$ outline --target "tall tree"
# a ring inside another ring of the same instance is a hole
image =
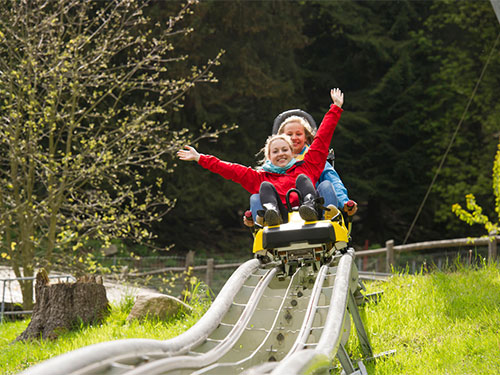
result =
[[[172,200],[164,194],[163,180],[159,177],[151,184],[142,183],[154,169],[170,170],[172,166],[169,156],[183,144],[194,138],[181,129],[171,129],[165,119],[166,111],[180,109],[182,96],[197,83],[214,80],[209,68],[217,61],[210,61],[201,68],[194,67],[184,76],[173,76],[168,68],[185,60],[186,56],[176,53],[172,42],[189,33],[189,29],[178,24],[191,10],[191,4],[179,5],[177,11],[159,23],[152,23],[143,13],[149,2],[118,0],[106,2],[67,0],[26,0],[13,2],[2,0],[0,4],[0,101],[2,116],[0,131],[0,233],[6,249],[0,256],[9,260],[17,277],[33,277],[34,267],[41,266],[49,269],[61,257],[83,262],[87,254],[86,245],[91,238],[107,244],[111,238],[129,238],[141,243],[154,237],[148,226],[170,211]],[[32,300],[31,282],[21,282],[25,306],[29,307]],[[200,136],[208,136],[210,131],[204,130]]]

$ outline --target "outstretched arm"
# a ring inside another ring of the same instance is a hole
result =
[[[344,95],[339,88],[334,88],[336,89],[331,89],[331,91],[330,93],[333,103],[336,105],[340,108],[342,107],[344,100]]]
[[[182,160],[187,161],[194,161],[198,162],[200,158],[200,154],[196,151],[196,149],[190,146],[185,146],[185,149],[182,149],[177,152],[177,156]]]
[[[249,167],[247,167],[234,163],[222,161],[214,156],[198,153],[195,148],[186,145],[185,148],[177,151],[177,155],[181,161],[195,161],[202,167],[225,178],[233,181],[239,184],[248,191],[253,194],[258,193],[262,178],[261,173]]]

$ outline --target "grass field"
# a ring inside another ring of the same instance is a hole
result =
[[[500,273],[498,265],[486,265],[478,268],[460,268],[453,272],[437,272],[415,275],[396,275],[386,282],[371,282],[366,284],[369,292],[383,290],[384,294],[378,303],[367,305],[361,310],[375,354],[395,350],[394,354],[367,366],[370,374],[420,374],[424,375],[439,374],[498,374],[500,370]],[[78,331],[66,333],[54,341],[9,344],[26,328],[28,321],[0,324],[0,367],[3,374],[14,374],[40,361],[80,347],[99,342],[127,338],[143,338],[166,339],[176,336],[194,324],[208,307],[199,299],[193,305],[195,309],[192,315],[180,316],[168,322],[150,321],[141,323],[125,321],[132,302],[129,298],[113,308],[112,313],[102,325],[85,327]],[[348,349],[355,357],[360,353],[352,331]]]
[[[469,268],[461,267],[455,272],[436,272],[414,276],[400,275],[392,277],[388,283],[374,282],[367,285],[368,291],[385,290],[380,303],[367,305],[364,309],[368,330],[375,354],[396,349],[396,354],[369,367],[371,374],[420,374],[424,375],[461,374],[500,374],[500,273],[498,265],[488,265],[480,268]]]
[[[15,374],[30,366],[55,356],[89,345],[106,341],[133,338],[145,338],[163,340],[177,336],[196,323],[209,306],[205,299],[199,298],[194,300],[190,303],[194,310],[189,314],[182,313],[168,321],[151,320],[126,322],[126,319],[133,305],[133,299],[125,298],[121,304],[112,306],[111,313],[102,324],[94,326],[85,326],[78,330],[64,334],[54,341],[47,340],[27,342],[18,342],[11,344],[19,334],[23,332],[30,320],[0,324],[0,375]]]

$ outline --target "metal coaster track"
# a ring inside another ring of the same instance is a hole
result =
[[[350,332],[351,316],[356,329],[364,358],[372,357],[372,350],[358,312],[356,296],[360,298],[358,274],[353,260],[355,252],[350,248],[345,254],[336,256],[330,265],[323,265],[316,273],[312,267],[299,267],[291,277],[277,278],[277,267],[268,264],[269,269],[264,269],[257,259],[248,261],[239,267],[227,282],[205,315],[188,331],[172,339],[164,341],[144,339],[121,340],[92,345],[51,359],[24,371],[23,375],[80,375],[101,374],[105,375],[124,374],[131,375],[182,374],[329,374],[334,358],[338,357],[345,374],[366,374],[362,363],[353,364],[344,347]]]

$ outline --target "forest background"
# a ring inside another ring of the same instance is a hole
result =
[[[219,83],[198,85],[185,96],[184,109],[173,114],[169,122],[194,130],[202,125],[237,124],[238,128],[214,141],[204,141],[196,145],[200,152],[213,154],[222,159],[252,166],[257,165],[257,153],[270,133],[274,117],[286,109],[301,108],[312,114],[318,124],[329,105],[328,89],[339,86],[345,93],[345,110],[332,142],[336,157],[335,166],[349,192],[349,196],[360,204],[353,231],[354,245],[359,248],[381,244],[390,238],[401,244],[407,234],[456,129],[460,125],[457,135],[407,242],[482,235],[481,228],[472,228],[455,217],[451,210],[452,204],[464,201],[465,194],[473,193],[486,212],[494,212],[494,199],[491,188],[491,169],[500,133],[500,56],[498,44],[492,52],[500,30],[499,22],[489,1],[203,1],[189,20],[196,31],[182,42],[182,49],[199,62],[224,48],[221,64],[214,71]],[[250,249],[251,241],[248,230],[242,226],[241,216],[248,205],[249,194],[239,186],[190,163],[180,163],[173,174],[166,175],[167,195],[177,198],[176,206],[155,229],[163,246],[175,244],[171,251],[182,253],[191,250],[232,254]],[[157,18],[169,10],[169,3],[158,3],[154,12]],[[472,93],[487,62],[488,66],[473,97]],[[472,96],[472,101],[462,121],[463,112]]]
[[[313,115],[319,124],[330,103],[329,90],[338,86],[345,94],[344,112],[331,142],[336,154],[335,167],[359,209],[354,218],[354,247],[373,247],[393,238],[396,243],[481,235],[485,233],[458,220],[450,208],[471,193],[486,213],[495,211],[491,183],[491,169],[500,133],[500,26],[490,1],[236,1],[203,1],[184,8],[180,1],[122,2],[26,2],[4,7],[0,19],[7,33],[0,33],[3,58],[0,76],[4,127],[0,128],[2,169],[2,235],[6,245],[0,256],[17,269],[22,265],[26,276],[32,276],[34,262],[44,267],[69,255],[78,264],[109,246],[110,239],[118,246],[121,255],[153,255],[143,241],[153,238],[159,255],[184,254],[190,250],[213,257],[250,258],[251,236],[241,219],[249,204],[249,193],[236,184],[191,163],[179,163],[174,152],[189,138],[200,152],[254,167],[262,156],[256,156],[270,133],[274,118],[283,111],[299,107]],[[66,131],[67,117],[75,113],[87,113],[77,122],[69,122],[75,131]],[[59,131],[58,149],[44,136]],[[25,175],[18,175],[18,166],[37,165],[36,174],[24,167]],[[88,22],[90,34],[81,36],[81,22]],[[40,77],[50,80],[25,81],[26,77]],[[116,70],[124,75],[118,80]]]

